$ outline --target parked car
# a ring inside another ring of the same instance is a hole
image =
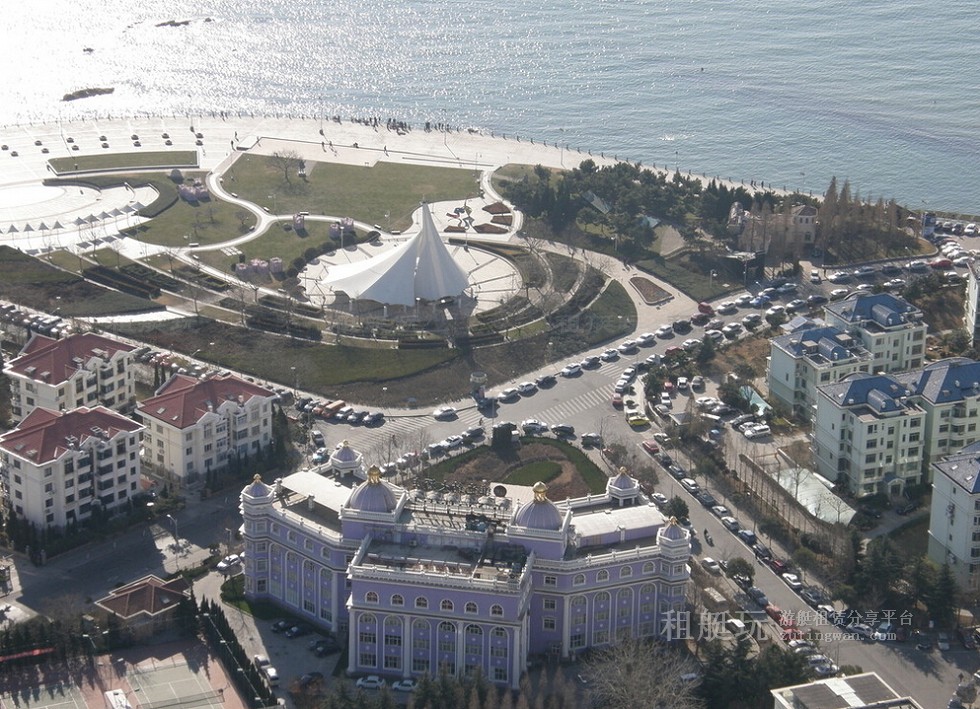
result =
[[[418,681],[414,678],[406,678],[393,682],[392,687],[393,691],[405,692],[414,692],[418,686]]]
[[[565,366],[560,372],[563,377],[570,377],[575,376],[581,374],[582,370],[581,365],[576,363],[572,363]]]
[[[517,385],[517,390],[520,394],[525,396],[533,394],[537,391],[537,387],[535,383],[531,382],[523,382]]]
[[[237,554],[231,554],[226,556],[218,563],[216,567],[219,572],[224,573],[230,572],[233,568],[241,563],[241,557]]]
[[[580,441],[583,446],[591,446],[598,447],[602,445],[602,441],[601,436],[597,433],[592,432],[588,433],[582,434]]]
[[[364,689],[380,689],[386,685],[386,681],[377,675],[367,675],[369,676],[359,678],[356,682],[356,687]]]
[[[721,575],[721,568],[717,561],[710,557],[704,557],[701,562],[702,567],[706,569],[710,573],[717,575]]]
[[[731,532],[737,532],[740,527],[739,523],[734,517],[729,516],[721,518],[721,522],[723,526]]]
[[[447,420],[457,418],[457,412],[455,408],[450,406],[442,406],[434,410],[432,414],[435,419],[440,420]]]
[[[547,388],[553,386],[557,383],[557,379],[552,375],[543,375],[536,378],[535,382],[539,388]]]
[[[757,587],[750,587],[746,592],[748,596],[760,606],[764,608],[769,606],[769,601],[763,590]]]
[[[559,437],[571,437],[575,435],[574,426],[567,424],[556,424],[551,426],[551,430],[553,434]]]

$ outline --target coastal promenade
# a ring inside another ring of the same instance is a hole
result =
[[[163,151],[196,151],[200,169],[218,178],[243,154],[268,156],[286,150],[303,159],[369,167],[381,161],[475,170],[487,194],[492,171],[507,164],[541,165],[553,169],[571,169],[591,158],[599,167],[616,164],[617,156],[594,153],[561,144],[546,144],[523,137],[466,130],[429,130],[419,127],[408,130],[390,129],[383,118],[377,122],[310,118],[280,118],[220,115],[212,116],[138,117],[37,124],[0,126],[0,193],[0,242],[33,254],[69,246],[101,236],[111,236],[139,221],[126,207],[135,203],[149,204],[153,197],[152,191],[119,188],[108,190],[44,187],[42,181],[56,175],[47,161],[56,158]],[[91,216],[106,213],[110,216],[93,222]],[[666,165],[648,166],[664,172]],[[273,211],[275,204],[261,205]],[[711,176],[693,175],[706,181]]]

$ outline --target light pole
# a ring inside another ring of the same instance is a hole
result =
[[[293,390],[294,399],[298,396],[298,375],[297,371],[296,366],[291,366],[290,368],[293,374],[294,385]]]
[[[178,526],[177,522],[173,516],[169,514],[165,515],[171,522],[173,526],[173,535],[175,543],[179,544]]]
[[[270,194],[269,198],[273,200],[273,215],[278,226],[279,221],[277,205],[277,193]]]
[[[712,296],[713,294],[713,283],[714,279],[719,275],[716,270],[712,269],[710,272],[709,289],[712,290]]]

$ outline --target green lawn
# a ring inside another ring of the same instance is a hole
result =
[[[451,168],[405,165],[382,162],[371,168],[322,162],[306,163],[307,181],[301,180],[292,170],[289,182],[285,181],[283,171],[277,168],[274,158],[246,154],[225,174],[224,187],[241,197],[280,214],[292,214],[299,211],[339,217],[349,217],[388,229],[405,230],[411,226],[411,215],[421,201],[433,202],[457,199],[462,201],[477,194],[476,176],[472,170]]]
[[[538,480],[546,483],[558,476],[561,472],[562,468],[560,464],[554,461],[545,460],[530,463],[515,470],[505,478],[502,482],[510,484],[514,484],[528,486],[534,485]]]
[[[59,175],[69,176],[76,171],[99,171],[138,168],[165,168],[198,166],[198,156],[196,151],[175,151],[155,151],[112,154],[94,154],[52,159],[48,161]]]

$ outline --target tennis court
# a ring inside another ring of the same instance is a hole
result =
[[[86,702],[79,689],[74,684],[66,683],[53,683],[34,687],[26,688],[17,692],[6,692],[0,695],[0,709],[86,709]]]
[[[198,667],[196,671],[186,664],[175,662],[150,666],[145,663],[138,665],[127,676],[132,691],[129,695],[132,704],[137,705],[139,709],[190,709],[212,707],[220,707],[224,702],[225,688],[213,689],[202,667]]]

